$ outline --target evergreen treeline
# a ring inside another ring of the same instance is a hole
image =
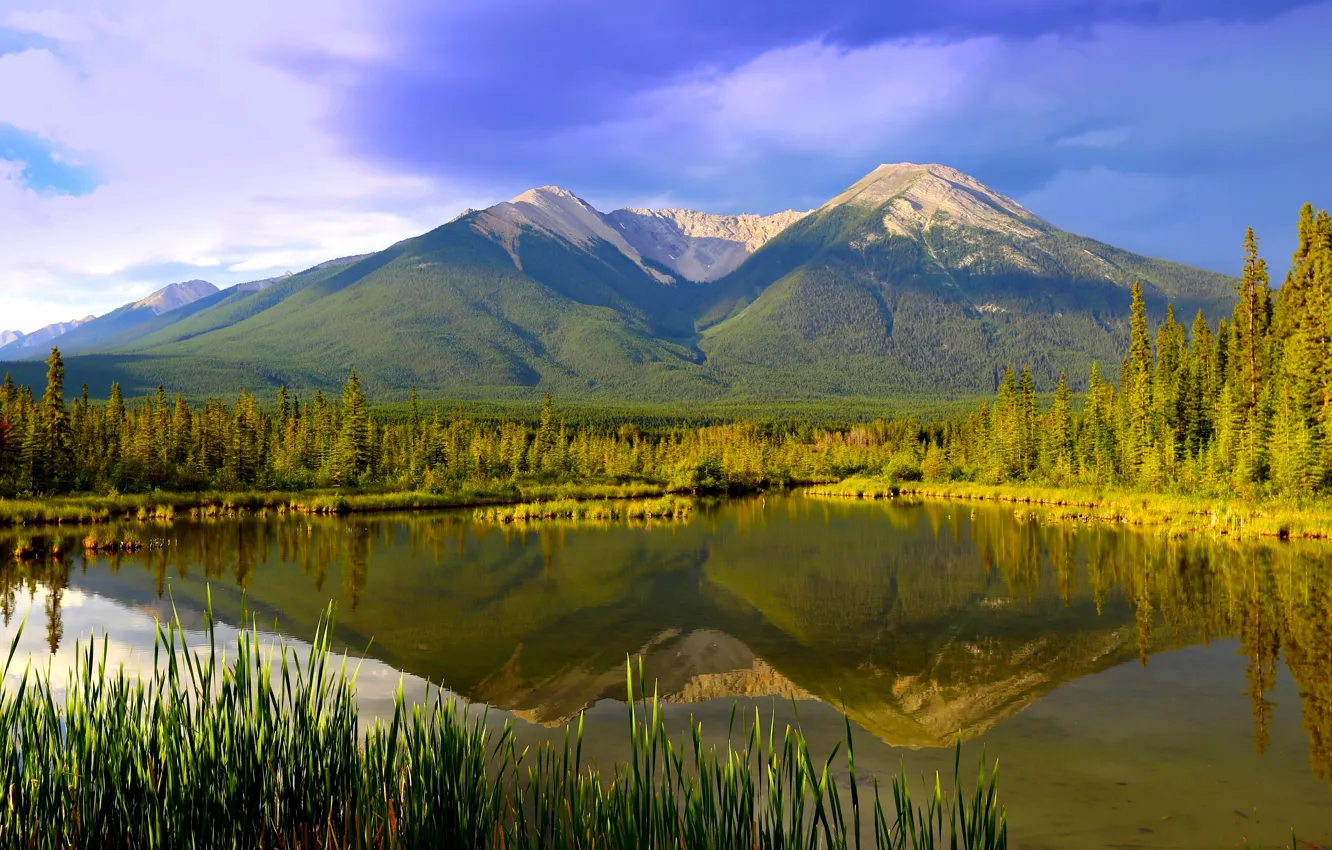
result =
[[[518,479],[551,481],[652,480],[698,490],[742,489],[835,478],[882,466],[896,446],[916,444],[919,428],[911,422],[880,422],[839,431],[785,425],[761,426],[748,422],[699,428],[681,426],[648,431],[636,425],[568,427],[557,417],[548,396],[538,423],[481,423],[458,412],[424,414],[413,393],[407,417],[373,417],[354,370],[338,400],[317,393],[303,401],[281,388],[267,406],[245,391],[232,404],[216,398],[198,409],[161,391],[130,404],[115,384],[105,405],[90,403],[86,391],[69,406],[63,398],[63,360],[53,348],[42,398],[7,379],[0,392],[0,495],[163,490],[301,489],[346,486],[443,492],[457,488],[495,485]]]
[[[1039,411],[1030,373],[1007,370],[996,399],[962,422],[948,424],[924,451],[922,470],[926,477],[975,479],[992,483],[1027,480],[1062,485],[1114,485],[1207,494],[1307,496],[1332,488],[1332,247],[1332,217],[1307,205],[1300,212],[1298,246],[1291,269],[1275,298],[1251,228],[1244,239],[1244,266],[1233,316],[1212,329],[1200,312],[1187,330],[1170,309],[1152,339],[1140,288],[1133,289],[1130,344],[1117,387],[1103,380],[1095,365],[1081,411],[1074,411],[1072,396],[1062,376],[1048,411]]]
[[[1040,407],[1031,370],[1006,370],[996,399],[964,419],[921,426],[912,420],[880,421],[838,429],[791,422],[646,429],[633,424],[568,426],[556,416],[548,397],[538,423],[480,422],[461,413],[424,415],[413,391],[407,417],[373,416],[354,370],[339,397],[298,398],[282,387],[267,404],[245,391],[233,403],[214,398],[198,409],[161,391],[130,404],[114,384],[107,403],[92,404],[86,392],[67,405],[61,352],[53,348],[42,397],[6,378],[0,390],[0,495],[86,492],[363,486],[436,491],[526,479],[567,481],[647,479],[695,490],[739,489],[828,480],[864,472],[894,478],[1137,487],[1203,494],[1298,497],[1332,490],[1332,217],[1307,205],[1301,210],[1298,247],[1289,274],[1275,298],[1252,230],[1246,234],[1244,267],[1233,316],[1212,328],[1200,311],[1187,330],[1170,309],[1152,336],[1141,287],[1133,288],[1130,343],[1117,386],[1103,379],[1096,364],[1080,406],[1062,375],[1048,410]]]

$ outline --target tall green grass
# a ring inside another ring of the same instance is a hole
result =
[[[812,758],[800,729],[733,712],[726,748],[706,745],[697,722],[675,743],[669,738],[659,703],[629,677],[630,760],[604,770],[582,763],[582,723],[565,731],[564,745],[518,749],[511,725],[498,728],[484,715],[440,694],[411,705],[399,689],[391,722],[360,729],[354,697],[355,673],[329,653],[330,619],[323,620],[306,658],[282,645],[263,651],[256,631],[241,631],[230,658],[219,648],[210,607],[205,648],[188,647],[178,619],[158,627],[152,675],[142,677],[107,667],[108,642],[82,644],[64,687],[27,665],[0,694],[0,846],[20,847],[525,848],[846,848],[867,843],[882,848],[1006,848],[1005,814],[997,799],[997,772],[982,768],[975,791],[965,792],[955,769],[956,792],[945,793],[936,775],[933,793],[922,806],[913,803],[905,774],[895,778],[886,805],[873,783],[867,808],[862,801],[847,721],[847,792],[836,778],[837,748],[822,762]],[[3,667],[9,682],[18,638]]]

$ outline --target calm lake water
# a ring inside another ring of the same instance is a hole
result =
[[[1014,847],[1236,847],[1246,839],[1283,847],[1293,827],[1301,840],[1332,847],[1332,544],[1254,543],[1164,536],[1112,527],[1045,524],[1037,514],[963,503],[845,502],[793,495],[700,505],[688,522],[498,526],[474,522],[469,512],[364,518],[252,517],[134,527],[164,545],[127,556],[66,557],[0,566],[5,643],[28,614],[20,653],[60,673],[72,664],[75,641],[107,633],[114,660],[150,665],[155,622],[176,607],[187,626],[199,627],[208,592],[227,635],[251,613],[260,626],[295,641],[308,639],[328,602],[336,603],[339,645],[363,656],[358,689],[364,714],[383,716],[401,679],[410,696],[435,683],[515,723],[523,740],[562,736],[562,723],[586,711],[586,751],[601,762],[626,753],[625,661],[639,656],[678,724],[693,714],[720,740],[734,705],[804,727],[815,753],[827,753],[844,732],[843,706],[853,725],[858,770],[886,778],[904,766],[912,777],[952,770],[954,743],[961,734],[970,777],[982,753],[999,763]]]

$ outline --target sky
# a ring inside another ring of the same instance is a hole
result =
[[[0,5],[0,329],[24,330],[112,309],[174,281],[202,278],[222,286],[308,267],[329,258],[376,250],[537,185],[562,185],[604,210],[626,205],[763,213],[815,207],[882,162],[940,162],[964,170],[1059,226],[1132,250],[1226,272],[1237,271],[1244,228],[1253,225],[1278,279],[1288,265],[1299,205],[1332,206],[1332,0],[950,0],[898,5],[875,0],[634,0],[230,0],[226,4],[172,0],[5,0]]]

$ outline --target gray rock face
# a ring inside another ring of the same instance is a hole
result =
[[[806,213],[790,211],[769,215],[720,215],[681,209],[619,209],[605,215],[569,191],[552,185],[526,191],[513,199],[486,209],[476,219],[477,227],[502,243],[518,263],[516,246],[524,227],[539,230],[585,248],[595,241],[607,242],[640,266],[663,284],[672,282],[672,276],[699,283],[715,280],[734,270],[758,248]],[[668,268],[673,275],[664,274],[657,267]]]
[[[673,270],[685,279],[696,282],[713,281],[733,271],[768,240],[808,213],[790,210],[767,216],[750,214],[722,215],[672,208],[657,210],[629,208],[612,211],[605,217],[642,256]]]

